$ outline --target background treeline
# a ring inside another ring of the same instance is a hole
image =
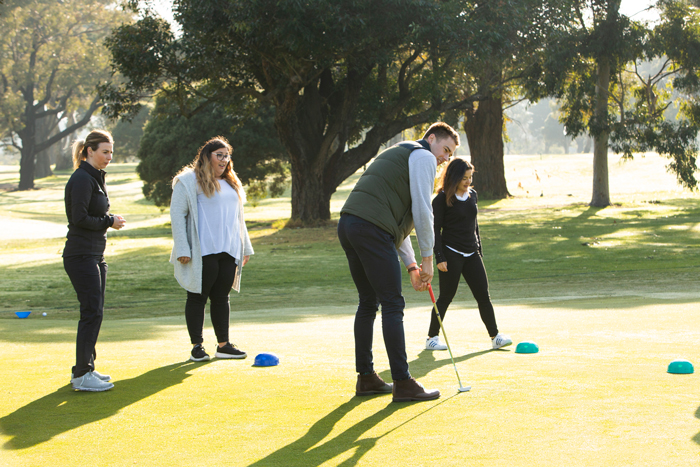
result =
[[[330,220],[330,199],[341,183],[371,160],[387,143],[408,134],[417,135],[434,120],[445,120],[464,134],[462,154],[468,153],[481,173],[474,185],[486,200],[508,197],[503,160],[504,154],[593,152],[593,206],[609,206],[608,153],[658,152],[669,160],[668,168],[687,189],[697,188],[697,139],[700,126],[700,17],[696,0],[659,0],[652,4],[660,20],[651,24],[620,13],[621,0],[426,1],[422,0],[317,0],[306,2],[219,0],[209,2],[174,0],[171,19],[165,20],[146,2],[83,1],[9,0],[0,5],[0,138],[20,155],[19,190],[32,189],[36,177],[66,166],[65,151],[75,132],[97,126],[114,126],[119,158],[139,157],[145,195],[159,205],[167,205],[171,175],[191,159],[196,147],[213,134],[225,135],[238,146],[236,166],[255,199],[291,187],[292,219],[310,226]]]

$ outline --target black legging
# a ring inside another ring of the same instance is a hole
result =
[[[218,342],[229,342],[229,321],[230,309],[229,296],[233,283],[237,266],[234,258],[225,253],[202,256],[202,294],[197,294],[188,291],[185,311],[188,330],[192,344],[201,344],[203,340],[203,328],[205,313],[205,307],[208,297],[211,301],[210,314],[212,323]]]
[[[473,295],[477,302],[481,318],[487,329],[490,337],[495,337],[498,333],[493,306],[490,300],[487,275],[481,258],[477,252],[467,257],[446,248],[444,250],[448,272],[439,271],[439,297],[436,301],[440,316],[443,321],[447,310],[455,295],[460,281],[460,275],[464,277]],[[439,323],[433,310],[431,314],[431,321],[428,336],[433,337],[439,334]]]
[[[106,276],[108,268],[103,256],[85,255],[63,257],[64,267],[76,292],[80,305],[80,315],[76,343],[76,364],[72,368],[73,377],[78,378],[95,369],[96,345],[100,330],[104,312],[104,302],[106,282]]]

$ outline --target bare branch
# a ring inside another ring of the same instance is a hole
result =
[[[420,54],[420,50],[416,49],[412,55],[402,64],[399,74],[398,79],[399,89],[399,93],[401,97],[408,95],[408,91],[407,80],[410,79],[410,70],[409,73],[409,78],[406,77],[407,71],[412,63],[418,58]]]
[[[511,108],[516,106],[521,103],[527,100],[526,98],[521,98],[514,101],[511,101],[503,107],[504,112],[505,111]]]
[[[71,134],[76,130],[86,125],[90,120],[95,111],[103,105],[100,101],[100,98],[98,94],[93,100],[83,116],[81,120],[71,125],[42,143],[37,143],[35,146],[35,154],[45,150],[65,137]]]
[[[45,88],[45,95],[43,99],[34,104],[34,109],[43,109],[44,107],[49,101],[51,97],[51,89],[53,85],[54,80],[58,70],[58,68],[54,68],[52,71],[50,76],[47,81]]]
[[[22,149],[22,147],[17,144],[14,139],[14,134],[12,133],[11,132],[10,137],[11,145],[17,149],[21,151]]]

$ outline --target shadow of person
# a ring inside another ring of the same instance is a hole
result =
[[[700,444],[700,432],[699,432],[691,439],[698,444]],[[695,413],[695,417],[699,419],[700,421],[700,408],[699,406],[697,410]]]
[[[424,350],[419,353],[417,358],[409,363],[409,367],[411,376],[419,381],[429,373],[434,370],[446,366],[452,366],[452,362],[447,351],[442,352],[438,352],[430,350]],[[462,362],[493,352],[504,351],[501,349],[486,349],[488,350],[479,351],[459,356],[454,358],[455,364]],[[385,370],[379,374],[386,381],[391,381],[391,375],[390,370]],[[436,358],[436,352],[442,356],[447,357],[438,361]],[[466,380],[461,381],[466,385]],[[461,372],[459,377],[462,377]]]
[[[60,388],[54,392],[30,403],[10,414],[0,419],[0,430],[11,438],[4,444],[3,449],[25,449],[45,442],[56,436],[84,425],[110,417],[126,407],[170,387],[181,383],[190,376],[189,371],[199,367],[204,363],[181,362],[152,370],[131,379],[116,381],[113,389],[103,393],[77,392],[69,385]]]
[[[377,412],[367,417],[336,436],[321,443],[341,419],[369,398],[356,396],[344,403],[314,424],[304,436],[261,459],[247,467],[277,465],[284,465],[288,467],[310,467],[319,466],[336,457],[346,453],[352,452],[351,456],[340,463],[338,467],[347,467],[356,465],[361,458],[376,445],[379,440],[425,413],[450,399],[445,399],[436,404],[428,406],[425,410],[402,422],[377,437],[360,439],[362,435],[380,423],[388,419],[398,411],[414,404],[408,403],[392,403],[390,396],[376,396],[386,397],[389,405]]]
[[[382,438],[427,412],[455,397],[457,393],[448,397],[443,397],[437,404],[430,404],[426,409],[377,437],[369,438],[360,438],[364,433],[391,417],[394,413],[413,404],[407,403],[392,403],[390,396],[376,396],[387,398],[388,406],[362,420],[333,438],[321,443],[328,435],[342,418],[355,409],[369,398],[363,397],[354,397],[337,408],[316,422],[304,436],[261,459],[247,467],[275,465],[310,467],[322,465],[329,460],[346,453],[353,452],[350,456],[338,465],[344,467],[354,466]],[[417,379],[423,377],[433,370],[452,363],[449,358],[437,361],[435,357],[435,352],[426,350],[420,353],[417,359],[409,363],[411,375]],[[455,357],[455,362],[462,362],[495,351],[491,349]],[[386,370],[380,376],[386,381],[391,381],[390,371]]]

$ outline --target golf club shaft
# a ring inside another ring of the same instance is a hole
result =
[[[448,338],[445,331],[437,306],[432,288],[432,287],[429,283],[428,287],[431,298],[433,304],[433,308],[435,312],[446,343],[450,356],[458,381],[460,388],[464,387],[461,382],[451,349]]]

